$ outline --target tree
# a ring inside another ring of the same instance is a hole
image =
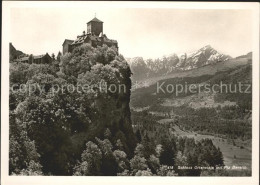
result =
[[[127,169],[125,169],[122,173],[118,173],[117,176],[131,176],[131,172]]]
[[[69,156],[73,154],[71,151],[71,141],[69,137],[70,132],[70,128],[65,115],[64,107],[63,107],[56,102],[50,99],[47,99],[36,96],[30,96],[25,101],[20,103],[15,110],[17,119],[21,121],[26,128],[29,136],[32,140],[34,140],[39,153],[41,156],[40,161],[43,166],[43,173],[50,172],[56,175],[69,173],[70,167],[70,159],[73,160]]]
[[[116,175],[118,170],[117,169],[117,162],[115,156],[113,155],[112,148],[113,147],[111,143],[108,139],[101,140],[97,138],[96,139],[97,143],[102,153],[101,167],[100,170],[102,174],[106,176],[107,175],[111,176],[112,175]]]
[[[135,155],[142,157],[144,157],[145,151],[145,149],[143,145],[138,143],[135,149]]]
[[[148,161],[148,165],[152,172],[155,173],[156,173],[160,166],[160,163],[159,158],[155,157],[157,156],[151,155],[150,156],[150,157]]]
[[[123,150],[123,145],[120,139],[119,138],[116,142],[116,148],[120,150]]]
[[[83,152],[81,156],[81,163],[74,168],[74,175],[100,175],[101,161],[102,157],[102,153],[99,147],[94,143],[90,141],[86,144],[86,148]]]
[[[9,160],[10,158],[9,174],[17,175],[21,174],[22,175],[30,175],[32,174],[37,175],[41,175],[42,173],[42,167],[40,163],[39,162],[39,158],[40,156],[36,149],[35,142],[30,140],[29,138],[26,130],[21,123],[17,122],[15,116],[12,112],[10,115],[10,141]]]
[[[149,139],[149,138],[146,134],[143,138],[142,142],[143,148],[143,155],[147,160],[150,156],[150,155],[155,153],[155,150],[153,141]]]
[[[27,169],[22,169],[20,172],[20,174],[16,174],[16,175],[27,176],[34,176],[43,175],[41,168],[43,167],[39,164],[39,163],[32,160],[32,161],[29,162]]]
[[[104,133],[104,138],[109,139],[111,138],[111,133],[109,129],[110,128],[107,128]]]
[[[60,64],[62,54],[61,54],[60,50],[57,55],[57,60]]]
[[[142,137],[139,129],[138,129],[135,134],[137,138],[137,141],[140,142],[141,142]]]
[[[160,164],[171,166],[173,166],[175,161],[176,149],[175,142],[173,141],[169,141],[171,140],[164,139],[162,142],[162,150],[161,154],[159,158],[160,160]]]
[[[183,155],[181,151],[178,151],[177,156],[176,154],[175,167],[176,168],[178,169],[178,166],[188,166],[187,157]],[[180,176],[184,176],[188,174],[187,171],[188,170],[184,170],[182,169],[177,171]]]
[[[124,170],[128,168],[127,163],[128,165],[129,160],[128,162],[127,156],[125,152],[120,150],[115,150],[113,153],[114,156],[116,160],[118,167],[118,173],[122,173]]]
[[[136,176],[153,176],[153,175],[150,169],[148,168],[145,170],[138,170],[135,175]]]
[[[177,174],[173,171],[175,170],[169,170],[167,165],[162,165],[157,172],[157,175],[160,176],[177,176]]]
[[[156,145],[155,151],[155,155],[158,159],[159,158],[162,152],[163,151],[162,146],[163,145],[160,144]]]
[[[77,176],[88,176],[92,174],[90,170],[91,167],[90,166],[87,161],[83,161],[81,164],[77,165],[74,169],[74,174],[72,175]]]
[[[139,170],[146,170],[148,167],[149,166],[145,163],[147,162],[145,158],[143,157],[141,157],[137,155],[135,155],[134,158],[131,159],[130,162],[131,169],[133,170],[134,174]]]
[[[52,53],[52,58],[53,62],[55,59],[55,55],[56,54]]]

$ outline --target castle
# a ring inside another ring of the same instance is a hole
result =
[[[85,43],[87,43],[91,44],[92,47],[102,46],[104,44],[110,47],[114,46],[118,53],[118,44],[116,40],[109,39],[104,33],[103,35],[103,22],[98,19],[95,17],[87,23],[87,34],[84,30],[82,35],[77,36],[77,39],[73,41],[74,40],[70,40],[66,39],[65,40],[62,45],[63,47],[63,54],[67,53],[68,52],[72,52],[74,48],[79,46]]]

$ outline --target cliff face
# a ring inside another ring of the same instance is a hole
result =
[[[111,134],[108,139],[115,145],[119,141],[123,144],[123,149],[130,158],[132,156],[136,143],[135,136],[132,129],[131,116],[129,104],[130,100],[131,81],[130,77],[131,73],[130,67],[122,56],[118,56],[117,51],[105,46],[103,47],[93,48],[87,44],[75,49],[72,54],[67,54],[61,58],[61,73],[66,76],[67,80],[73,78],[75,83],[79,84],[82,86],[87,85],[90,89],[90,91],[81,95],[77,95],[79,100],[78,106],[82,107],[82,111],[89,121],[83,121],[82,125],[86,125],[85,129],[82,130],[80,126],[74,128],[74,133],[72,137],[76,144],[89,140],[93,140],[95,137],[104,138],[104,134],[108,129]],[[82,138],[82,133],[86,134]]]
[[[105,84],[102,90],[99,89],[93,101],[91,108],[96,111],[96,112],[92,119],[93,123],[90,126],[90,130],[94,131],[92,133],[93,137],[97,137],[104,138],[104,133],[108,128],[111,133],[110,141],[115,144],[119,140],[122,142],[124,150],[128,155],[128,156],[132,156],[136,143],[132,128],[130,108],[129,106],[131,89],[131,81],[130,77],[131,73],[130,69],[127,63],[122,58],[118,57],[117,60],[112,61],[112,62],[101,67],[101,71],[96,70],[94,66],[93,72],[97,74],[96,75],[95,79],[99,81],[98,84],[103,80],[106,79]],[[108,72],[108,67],[114,74]],[[105,71],[104,74],[102,71]]]

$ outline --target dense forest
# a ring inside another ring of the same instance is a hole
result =
[[[182,137],[178,137],[172,134],[171,133],[171,124],[160,124],[157,122],[161,117],[151,115],[146,112],[133,112],[132,116],[132,120],[135,125],[134,129],[137,137],[145,149],[146,153],[144,156],[147,156],[147,160],[151,153],[159,158],[160,164],[166,165],[170,169],[172,168],[177,175],[182,176],[199,176],[204,170],[194,169],[197,166],[209,167],[213,167],[213,174],[217,171],[216,167],[224,165],[223,161],[223,157],[221,152],[219,148],[216,148],[210,139],[204,139],[200,141],[195,141],[194,138]],[[181,169],[182,166],[190,166],[194,168],[192,169]]]
[[[136,140],[131,126],[130,111],[129,107],[131,82],[130,78],[131,72],[123,56],[117,54],[115,50],[106,46],[94,48],[87,44],[77,48],[71,53],[61,56],[59,66],[53,64],[33,64],[19,63],[12,61],[10,63],[10,166],[10,174],[29,174],[33,173],[48,175],[71,175],[75,173],[80,161],[86,158],[82,158],[87,145],[93,147],[86,142],[97,142],[97,138],[104,140],[105,147],[110,143],[116,150],[116,144],[120,145],[121,150],[118,150],[119,154],[123,153],[129,157],[133,156]],[[112,154],[111,161],[107,165],[104,155],[104,162],[97,172],[90,169],[92,175],[115,175],[118,171],[113,171],[112,167],[117,169],[116,157]],[[124,84],[126,88],[125,92],[116,92],[112,93],[99,90],[95,85],[104,80],[108,84]],[[68,89],[79,84],[83,84],[93,88],[85,92]],[[41,87],[31,93],[28,88],[37,83]],[[111,137],[106,141],[104,135],[105,131],[110,132]],[[57,92],[56,87],[67,87]],[[24,87],[24,91],[19,90],[22,84]]]
[[[179,137],[171,134],[167,124],[158,124],[159,117],[153,117],[145,111],[141,113],[130,111],[131,81],[131,71],[124,57],[118,54],[115,49],[105,46],[94,48],[87,44],[85,44],[74,49],[72,53],[67,53],[54,59],[51,64],[29,64],[10,61],[10,96],[9,100],[10,112],[9,116],[10,130],[9,171],[10,175],[80,175],[93,176],[97,175],[108,176],[120,175],[125,176],[150,176],[154,175],[167,176],[227,175],[226,171],[217,169],[224,165],[222,152],[213,143],[210,139],[204,139],[196,142],[193,138]],[[193,115],[201,125],[194,125],[192,120],[184,115],[179,117],[178,122],[185,127],[195,129],[204,127],[209,129],[207,122],[212,120],[202,120],[200,114],[212,114],[212,119],[217,113],[207,109],[198,111],[185,108],[189,115]],[[150,100],[151,109],[156,109],[157,102],[143,92],[142,96],[134,95],[133,104],[143,103]],[[104,82],[108,85],[124,85],[126,91],[114,90],[103,91],[97,85]],[[218,132],[225,134],[227,124],[223,122],[218,128]],[[213,170],[194,169],[195,166],[213,167]],[[91,88],[87,92],[81,90],[84,85]],[[232,137],[237,137],[241,132],[235,130]],[[201,81],[208,80],[212,76],[203,76]],[[213,122],[210,128],[210,132],[216,131]],[[249,130],[242,136],[246,138],[251,134]],[[240,129],[249,129],[242,122]],[[181,166],[189,166],[193,169],[180,169]],[[180,115],[186,112],[180,108],[175,110],[180,111]],[[79,87],[81,91],[77,90],[73,87]],[[218,111],[227,112],[223,108]],[[235,107],[233,111],[239,111]],[[189,79],[195,81],[199,79]],[[32,92],[32,87],[36,87]]]

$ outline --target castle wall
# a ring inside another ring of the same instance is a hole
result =
[[[72,52],[70,50],[70,44],[67,42],[65,42],[63,46],[63,55],[68,52]]]

